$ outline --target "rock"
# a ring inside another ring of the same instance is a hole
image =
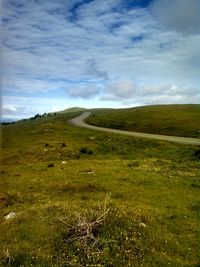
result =
[[[88,171],[87,173],[90,175],[95,175],[95,172],[93,171]]]
[[[139,226],[142,227],[146,228],[147,226],[147,225],[141,222],[140,224],[139,222]]]
[[[62,161],[61,164],[66,164],[67,162],[66,161]]]
[[[7,220],[13,219],[16,215],[16,213],[15,212],[11,212],[5,216],[4,219]]]

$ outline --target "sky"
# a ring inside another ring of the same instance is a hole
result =
[[[142,105],[191,103],[196,104],[200,102],[200,0],[194,0],[55,0],[2,0],[1,13],[1,113],[3,118],[16,120],[47,112],[52,112],[76,106],[88,108],[101,107],[122,108]]]

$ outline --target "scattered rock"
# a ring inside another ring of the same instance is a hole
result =
[[[86,172],[90,175],[95,175],[95,172],[94,171],[93,171]]]
[[[16,213],[15,212],[11,212],[5,216],[4,219],[7,220],[13,219],[16,215]]]
[[[94,140],[97,139],[93,136],[89,137],[90,140]]]
[[[66,164],[67,162],[66,161],[62,161],[61,164]]]
[[[147,225],[141,222],[140,224],[139,222],[139,226],[142,227],[146,228],[147,226]]]

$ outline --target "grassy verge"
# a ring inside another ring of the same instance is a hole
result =
[[[97,110],[86,120],[90,124],[110,128],[126,130],[142,132],[159,134],[200,138],[200,126],[197,124],[200,120],[200,105],[163,105],[161,106],[149,106],[133,108],[129,109],[106,110]]]
[[[199,230],[200,199],[199,194],[200,185],[199,178],[199,148],[192,146],[186,146],[170,143],[139,139],[92,131],[85,129],[80,129],[67,125],[66,120],[79,113],[69,113],[10,125],[2,127],[1,180],[1,193],[0,197],[1,211],[1,239],[0,252],[1,266],[168,266],[200,266],[199,253],[200,249]],[[6,216],[15,211],[14,217],[6,220]]]

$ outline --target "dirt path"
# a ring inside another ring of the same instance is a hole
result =
[[[87,124],[83,121],[90,115],[90,112],[84,112],[84,113],[70,120],[69,121],[69,122],[71,125],[85,128],[100,131],[107,132],[125,135],[136,137],[153,139],[167,141],[178,143],[193,145],[197,145],[200,146],[200,139],[192,138],[180,137],[163,135],[153,134],[144,133],[128,131],[113,129],[101,127],[99,127]]]

